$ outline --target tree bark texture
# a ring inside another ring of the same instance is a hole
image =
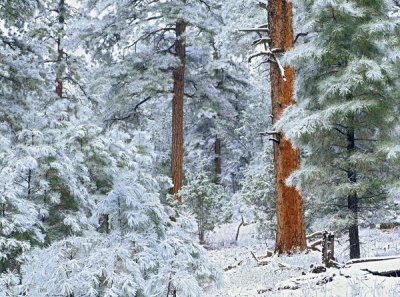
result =
[[[63,82],[62,73],[60,73],[57,69],[56,86],[56,93],[60,99],[63,97]],[[63,28],[65,21],[65,15],[64,17],[65,11],[65,0],[60,0],[58,10],[59,18],[58,16],[58,21],[61,27],[62,28]],[[64,50],[62,47],[62,41],[61,32],[57,32],[59,33],[59,37],[57,39],[57,50],[58,54],[57,59],[57,64],[59,65],[62,61],[64,57]]]
[[[220,179],[222,171],[221,149],[221,140],[217,135],[215,139],[214,149],[215,157],[214,161],[215,165],[215,183],[218,184],[220,183]]]
[[[351,221],[349,228],[350,254],[350,259],[360,258],[360,243],[359,239],[358,216],[358,197],[356,192],[349,194],[347,198],[348,202],[348,208],[350,211],[352,216]],[[353,153],[356,148],[355,143],[355,137],[354,128],[349,128],[347,131],[347,149],[349,156]],[[357,182],[357,174],[355,168],[351,168],[347,173],[348,181],[353,184]],[[353,124],[353,120],[351,124]]]
[[[174,83],[173,88],[174,94],[172,104],[172,141],[171,164],[171,170],[173,185],[172,194],[176,195],[177,200],[181,203],[181,198],[177,194],[181,188],[183,183],[183,165],[184,149],[183,144],[184,140],[183,131],[183,120],[184,90],[185,66],[186,51],[184,35],[186,28],[186,23],[183,21],[178,21],[176,25],[176,43],[175,45],[176,53],[180,61],[180,65],[173,71],[173,79]]]
[[[288,177],[300,166],[300,153],[284,135],[280,133],[278,139],[274,143],[275,186],[277,217],[276,244],[275,251],[280,254],[297,250],[305,250],[307,246],[304,223],[303,204],[302,197],[295,187],[288,187],[285,182]],[[286,51],[293,47],[293,38],[292,7],[291,2],[287,0],[277,0],[273,1],[269,1],[268,10],[268,15],[269,35],[271,39],[271,48],[278,48]],[[286,80],[282,76],[277,63],[271,63],[270,72],[272,111],[273,123],[279,120],[285,108],[291,105],[295,104],[294,95],[294,87],[295,73],[293,68],[289,66],[284,67]]]

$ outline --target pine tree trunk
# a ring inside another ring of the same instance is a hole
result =
[[[222,170],[221,149],[221,140],[218,135],[215,136],[214,151],[214,168],[215,172],[214,183],[216,184],[220,184],[220,178]],[[217,47],[216,44],[214,36],[212,36],[211,41],[211,46],[213,49],[213,57],[214,61],[218,61],[219,59],[219,52]],[[222,87],[223,85],[223,81],[219,79],[221,75],[223,71],[224,70],[216,69],[214,71],[214,75],[218,80],[217,88]],[[218,112],[218,117],[219,119],[220,115]]]
[[[63,97],[63,80],[62,75],[64,74],[57,69],[56,86],[56,93],[60,99],[61,98]],[[62,43],[61,32],[57,32],[61,35],[57,38],[57,52],[58,50],[57,64],[59,65],[62,61],[64,57],[64,50],[62,47]],[[59,17],[58,20],[61,27],[62,28],[65,22],[65,16],[64,18],[65,8],[65,0],[60,0],[58,10]]]
[[[348,207],[351,212],[352,216],[352,221],[349,227],[350,253],[350,258],[352,259],[356,258],[360,258],[360,243],[359,239],[358,218],[358,197],[356,192],[355,192],[348,195],[347,200],[348,198]],[[347,132],[347,150],[350,156],[353,151],[354,153],[355,147],[355,139],[354,128],[349,128]],[[353,184],[357,182],[357,174],[355,168],[353,168],[347,172],[348,181]],[[350,124],[353,125],[353,123]]]
[[[173,182],[172,194],[177,194],[181,188],[183,183],[183,158],[184,154],[183,139],[183,114],[184,92],[185,59],[186,53],[184,34],[186,29],[186,25],[184,21],[178,21],[176,25],[176,46],[175,44],[176,53],[180,61],[180,66],[174,70],[173,74],[174,86],[173,85],[174,93],[172,104],[172,144],[171,167],[172,180]],[[182,199],[177,195],[176,197],[179,202]]]
[[[199,229],[199,243],[203,245],[204,243],[205,245],[205,233],[204,229]]]
[[[215,165],[215,183],[218,184],[220,183],[220,179],[222,171],[221,149],[221,140],[217,135],[215,139],[214,149],[215,157],[214,161]]]
[[[303,201],[299,192],[293,187],[287,187],[285,181],[300,165],[300,158],[299,151],[292,146],[291,142],[280,133],[280,139],[274,144],[275,186],[277,220],[276,243],[275,251],[281,253],[306,249],[306,243],[303,208]],[[292,6],[290,1],[286,0],[268,1],[268,16],[269,34],[272,40],[271,44],[271,48],[279,48],[285,51],[293,47]],[[285,67],[286,82],[282,77],[280,70],[276,63],[271,63],[270,71],[271,87],[272,113],[274,123],[280,118],[285,108],[291,105],[295,104],[294,95],[294,82],[295,76],[294,69],[290,66]]]

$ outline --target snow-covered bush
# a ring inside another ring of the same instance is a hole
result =
[[[93,218],[93,222],[101,222],[106,225],[100,233],[94,229],[87,231],[80,237],[72,237],[56,242],[46,249],[37,249],[31,254],[28,262],[23,268],[23,282],[19,290],[30,296],[44,296],[58,294],[65,296],[166,296],[168,292],[176,291],[179,296],[200,296],[201,286],[205,283],[218,280],[218,272],[208,263],[203,249],[192,236],[194,224],[190,217],[180,216],[178,222],[171,222],[166,207],[160,203],[156,182],[149,176],[140,172],[139,167],[137,172],[119,172],[114,188],[104,200],[100,202]]]
[[[108,184],[104,187],[95,186],[98,190],[90,194],[93,203],[87,223],[80,231],[79,236],[70,236],[53,242],[46,248],[37,247],[27,255],[27,262],[22,266],[21,285],[16,274],[8,273],[3,275],[0,282],[0,289],[12,295],[24,294],[30,296],[50,296],[59,294],[65,296],[166,296],[168,292],[175,292],[180,296],[200,296],[202,284],[219,280],[219,274],[206,259],[204,250],[196,241],[196,226],[193,218],[181,214],[177,222],[172,222],[168,216],[173,211],[159,201],[164,178],[153,173],[154,163],[154,149],[147,134],[137,131],[126,133],[115,127],[105,133],[105,137],[93,142],[90,151],[83,149],[84,154],[92,152],[91,158],[85,158],[87,166],[93,170],[94,181]],[[95,144],[107,149],[108,154],[101,154]],[[95,136],[95,134],[85,134],[82,130],[81,137],[87,139]],[[99,158],[109,165],[108,169],[96,162]]]

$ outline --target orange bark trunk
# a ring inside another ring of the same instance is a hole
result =
[[[177,200],[181,203],[181,198],[177,194],[181,188],[183,183],[183,162],[184,150],[183,143],[184,139],[183,134],[183,116],[184,90],[185,64],[186,52],[184,35],[186,28],[186,24],[182,21],[178,21],[176,25],[176,46],[175,44],[176,53],[180,61],[180,65],[174,70],[173,75],[174,85],[173,89],[174,93],[172,104],[172,141],[171,164],[171,170],[173,185],[172,194],[176,195]]]
[[[303,203],[301,195],[294,187],[288,187],[285,182],[288,177],[300,167],[300,157],[299,152],[281,132],[279,142],[274,142],[275,187],[277,220],[276,241],[275,252],[282,253],[298,250],[303,250],[307,248],[306,241],[304,224]],[[285,51],[293,47],[292,5],[290,1],[286,0],[277,0],[273,1],[269,1],[268,12],[268,23],[270,31],[269,34],[271,38],[271,48],[279,48]],[[285,73],[286,81],[284,80],[277,64],[271,63],[270,71],[271,87],[272,114],[274,123],[280,118],[285,108],[291,105],[295,104],[294,95],[294,87],[295,73],[293,67],[285,66]]]

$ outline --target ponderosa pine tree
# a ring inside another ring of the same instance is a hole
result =
[[[1,157],[0,164],[1,183],[0,188],[0,247],[1,253],[0,268],[0,291],[5,283],[12,285],[20,282],[20,266],[24,262],[26,254],[34,244],[43,243],[44,237],[41,221],[42,212],[35,199],[36,191],[32,178],[32,173],[37,167],[37,159],[47,156],[51,150],[41,146],[42,135],[39,129],[31,124],[31,128],[26,124],[37,118],[35,114],[35,109],[40,103],[39,97],[46,91],[46,73],[43,63],[43,59],[40,53],[42,49],[35,39],[27,38],[24,28],[33,18],[37,5],[32,1],[4,1],[0,6],[0,58],[1,62],[0,71],[0,99],[2,103],[0,107],[0,137],[1,141],[0,150]]]
[[[197,174],[189,177],[187,185],[184,186],[181,191],[185,198],[185,202],[181,207],[182,209],[186,209],[194,213],[197,225],[199,242],[203,245],[205,243],[206,233],[213,230],[218,224],[225,222],[228,217],[224,207],[226,198],[223,187],[215,182],[213,179],[213,172],[201,172]]]
[[[113,160],[110,164],[112,175],[112,190],[105,195],[98,195],[98,200],[91,219],[93,228],[84,231],[81,236],[71,236],[56,242],[47,248],[35,250],[32,254],[30,260],[24,268],[24,281],[20,289],[21,293],[32,296],[61,294],[63,296],[82,296],[86,294],[90,296],[171,296],[173,291],[182,296],[200,296],[202,285],[218,280],[217,270],[207,261],[204,251],[192,234],[196,227],[191,218],[181,214],[179,223],[170,222],[168,208],[160,203],[160,192],[162,184],[153,172],[154,150],[149,133],[131,130],[125,132],[115,124],[106,134],[111,139],[107,146]]]
[[[96,30],[103,30],[112,36],[101,46],[91,44],[93,31],[84,31],[88,48],[93,49],[92,61],[94,66],[91,74],[82,69],[87,86],[91,96],[86,96],[85,89],[78,88],[83,94],[79,99],[80,105],[73,104],[76,94],[71,91],[77,80],[75,76],[69,79],[77,70],[69,61],[79,59],[70,54],[80,49],[79,37],[68,35],[63,47],[66,59],[63,70],[63,99],[55,95],[48,110],[56,114],[60,111],[64,115],[50,131],[56,132],[58,126],[57,150],[67,157],[72,152],[87,176],[78,176],[85,192],[69,192],[70,188],[61,179],[54,179],[62,192],[58,196],[57,207],[52,208],[50,213],[56,216],[52,222],[44,221],[45,227],[60,226],[60,222],[69,223],[73,232],[55,232],[58,236],[63,235],[64,241],[54,235],[47,249],[36,249],[24,271],[25,279],[22,286],[16,286],[13,292],[24,292],[29,295],[36,295],[45,292],[52,294],[60,289],[65,296],[87,292],[102,296],[115,295],[165,295],[175,292],[184,296],[199,296],[202,283],[216,279],[217,275],[204,257],[204,252],[192,236],[194,224],[185,215],[181,214],[179,224],[171,223],[168,216],[172,211],[160,203],[160,193],[169,179],[156,173],[152,160],[155,155],[152,147],[149,127],[154,126],[155,120],[141,116],[138,122],[122,121],[118,116],[119,107],[124,105],[131,90],[143,92],[132,96],[155,94],[171,94],[171,71],[177,64],[172,54],[161,53],[154,61],[148,54],[154,52],[154,48],[143,45],[141,54],[122,52],[119,44],[115,46],[116,35],[124,33],[126,19],[121,21],[121,31],[109,32],[108,21],[114,22],[113,16],[103,15],[104,19],[92,21],[89,26],[98,21]],[[68,167],[58,166],[74,184],[74,162]],[[77,208],[66,208],[60,205],[64,201],[72,201]],[[94,245],[99,247],[100,255],[84,248]],[[51,267],[43,267],[43,259],[54,259]],[[155,73],[165,79],[164,85],[154,81]],[[132,104],[132,110],[145,102],[147,97]],[[87,221],[84,229],[74,214]],[[93,98],[100,99],[95,107],[89,104]],[[103,116],[110,125],[102,127]],[[66,31],[73,22],[66,20]],[[63,267],[71,268],[70,273],[65,273]],[[137,258],[143,259],[143,263],[138,265]],[[93,113],[98,110],[102,111],[102,115]],[[49,51],[50,56],[58,51]],[[121,13],[127,13],[123,6]],[[46,285],[39,281],[46,279]],[[106,276],[103,271],[110,271]],[[82,203],[87,202],[86,209]]]
[[[94,202],[89,194],[92,190],[92,183],[96,183],[96,178],[90,170],[94,163],[85,150],[97,141],[102,141],[100,133],[102,129],[95,123],[89,121],[94,119],[95,105],[85,93],[80,77],[84,72],[81,62],[73,53],[75,49],[65,46],[69,37],[65,29],[74,16],[73,8],[63,0],[40,1],[35,17],[35,21],[30,24],[32,35],[39,41],[43,48],[42,52],[43,62],[46,66],[48,88],[45,95],[48,100],[37,108],[36,114],[41,116],[40,130],[43,135],[43,145],[47,145],[53,149],[53,153],[39,163],[40,170],[35,178],[42,181],[43,193],[39,192],[43,207],[48,210],[48,215],[43,220],[43,225],[46,231],[46,242],[50,243],[62,237],[82,231],[82,227],[88,225],[87,216],[91,211]],[[102,158],[98,158],[98,162],[103,161]]]
[[[295,1],[298,18],[297,30],[303,35],[298,40],[299,44],[287,56],[289,63],[295,66],[298,71],[297,95],[298,105],[288,109],[278,125],[304,150],[304,163],[300,171],[293,176],[293,180],[304,192],[315,199],[323,216],[330,214],[331,226],[336,224],[348,228],[350,243],[350,258],[360,258],[360,242],[357,228],[366,218],[361,219],[359,215],[368,215],[368,207],[379,205],[384,208],[390,204],[387,198],[387,192],[391,179],[398,178],[397,167],[388,160],[384,143],[396,137],[393,128],[397,123],[391,112],[398,109],[394,79],[398,77],[394,69],[397,57],[394,52],[398,51],[398,19],[389,17],[389,9],[387,1],[320,1]]]
[[[292,48],[294,41],[293,34],[292,11],[292,2],[284,0],[279,0],[260,5],[268,11],[268,24],[261,25],[257,28],[244,29],[243,31],[252,32],[256,32],[261,36],[252,43],[265,49],[250,56],[250,61],[257,57],[263,56],[270,65],[271,98],[272,112],[272,120],[273,124],[277,123],[285,109],[295,104],[294,95],[294,83],[295,76],[293,67],[288,65],[282,66],[280,60],[280,56]],[[290,252],[296,250],[302,250],[306,249],[306,242],[304,222],[303,200],[299,191],[293,186],[287,184],[287,180],[291,174],[299,168],[300,164],[300,155],[299,151],[284,134],[282,130],[270,131],[273,140],[274,150],[275,178],[276,212],[277,222],[275,251],[279,253]]]
[[[292,251],[297,249],[302,250],[306,249],[303,202],[300,192],[293,186],[288,186],[285,181],[292,173],[300,167],[300,154],[298,150],[284,134],[281,132],[275,136],[279,137],[274,143],[275,184],[277,224],[276,243],[275,250],[280,253]],[[294,39],[293,34],[292,11],[292,4],[290,1],[283,0],[268,3],[268,21],[269,35],[271,39],[270,46],[273,49],[279,49],[283,52],[290,50],[293,46]],[[293,67],[287,65],[282,72],[278,63],[270,63],[271,96],[272,104],[272,120],[274,125],[279,120],[284,110],[295,103],[294,96],[294,90],[295,76]]]
[[[186,128],[187,138],[185,144],[187,148],[185,170],[198,173],[206,171],[214,176],[214,180],[223,185],[228,192],[240,190],[239,181],[242,176],[242,170],[250,161],[255,150],[260,147],[261,139],[259,132],[264,130],[265,122],[258,113],[258,108],[266,103],[259,100],[261,91],[260,86],[252,83],[252,75],[246,61],[242,59],[236,61],[232,53],[238,48],[223,43],[227,33],[237,34],[234,24],[226,20],[229,25],[220,20],[216,25],[226,25],[229,30],[220,32],[210,31],[204,38],[204,42],[210,46],[203,47],[196,60],[192,55],[188,57],[187,62],[188,67],[187,74]],[[249,110],[257,109],[256,113]]]
[[[223,170],[221,177],[221,181],[227,191],[235,193],[241,190],[245,170],[250,163],[255,162],[263,150],[264,140],[260,133],[271,130],[270,118],[264,115],[270,114],[269,85],[265,73],[268,67],[263,63],[248,64],[247,57],[253,49],[249,45],[254,37],[249,34],[244,35],[240,30],[245,27],[254,27],[265,21],[265,14],[260,12],[259,7],[251,2],[241,1],[225,2],[220,12],[223,30],[217,32],[215,43],[220,57],[215,63],[219,73],[217,84],[219,90],[218,101],[221,106],[217,124],[219,135],[222,140]],[[236,207],[243,203],[239,197],[235,201]]]
[[[191,47],[191,51],[186,55],[188,45],[195,39],[192,35],[197,34],[196,38],[203,39],[202,35],[207,34],[207,25],[213,22],[212,11],[216,1],[182,1],[148,2],[144,1],[137,1],[133,3],[112,3],[108,1],[88,1],[85,15],[90,13],[95,16],[90,24],[84,24],[86,30],[82,30],[86,40],[91,39],[93,44],[97,41],[94,57],[112,60],[114,72],[107,67],[107,76],[111,72],[112,78],[110,91],[119,93],[110,109],[109,123],[121,120],[130,121],[139,116],[140,108],[153,119],[160,123],[160,117],[165,118],[164,112],[171,110],[168,104],[172,96],[172,119],[163,128],[169,127],[172,131],[172,136],[167,142],[173,144],[168,148],[159,149],[162,153],[171,152],[169,170],[172,175],[173,187],[171,192],[176,193],[183,184],[183,133],[184,129],[183,116],[183,97],[185,93],[185,72],[187,72],[186,60],[192,55],[196,56],[199,52],[195,47]],[[107,56],[105,52],[112,53],[113,57]],[[114,11],[108,10],[112,6]],[[129,20],[128,27],[125,20]],[[163,147],[166,142],[162,141]]]
[[[186,23],[184,19],[178,19],[175,28],[175,51],[180,63],[173,72],[173,91],[174,93],[172,101],[172,138],[171,161],[171,174],[173,186],[171,194],[176,195],[176,199],[181,203],[181,198],[178,193],[183,184],[183,169],[184,147],[184,101],[185,79],[186,49],[185,39]]]
[[[1,270],[0,292],[3,288],[3,280],[8,277],[19,280],[19,267],[24,261],[27,251],[34,245],[50,244],[59,238],[79,233],[90,224],[86,218],[93,210],[95,197],[105,176],[110,160],[102,133],[102,126],[98,126],[93,114],[94,108],[79,82],[76,63],[77,59],[69,53],[68,58],[60,59],[59,44],[65,41],[57,38],[64,35],[63,23],[59,21],[60,13],[60,1],[9,1],[1,5],[1,11],[5,24],[1,33],[3,70],[1,100],[8,103],[1,107],[2,140],[4,144],[1,149],[3,158],[1,166],[2,182],[1,190],[2,202],[1,244],[3,252]],[[69,6],[65,5],[65,17],[71,13]],[[22,11],[17,15],[12,14],[16,11]],[[5,281],[11,288],[12,282]],[[66,80],[73,83],[67,85]]]
[[[57,47],[57,56],[56,63],[58,64],[58,68],[56,80],[56,93],[61,100],[63,96],[63,72],[62,66],[64,58],[64,50],[63,45],[64,41],[63,39],[66,14],[67,9],[67,5],[64,0],[59,0],[58,6],[55,10],[58,15],[58,30],[56,39]]]

